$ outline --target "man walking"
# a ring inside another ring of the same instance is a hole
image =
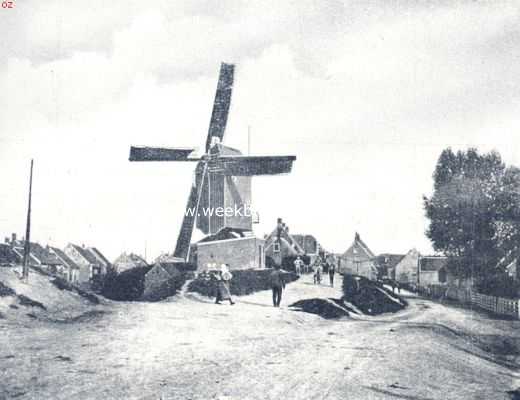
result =
[[[334,285],[334,284],[335,266],[333,262],[332,262],[329,264],[328,271],[330,282],[330,286],[333,287]]]
[[[274,307],[279,307],[281,300],[282,296],[282,292],[285,287],[285,282],[282,273],[279,266],[276,266],[270,275],[270,282],[272,290],[273,304]]]

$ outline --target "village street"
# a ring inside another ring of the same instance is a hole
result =
[[[0,323],[0,398],[5,399],[355,399],[510,399],[507,391],[520,386],[519,359],[505,354],[518,351],[519,342],[514,339],[520,327],[520,321],[493,320],[482,314],[410,297],[410,306],[402,312],[381,317],[358,317],[339,320],[325,320],[318,316],[289,310],[286,305],[303,298],[323,297],[340,297],[340,282],[333,288],[313,285],[307,276],[288,286],[280,310],[271,306],[270,292],[262,292],[238,298],[235,306],[213,304],[207,299],[191,296],[158,303],[112,303],[105,314],[75,323],[28,323],[23,327]],[[495,357],[500,352],[505,353],[500,360]]]

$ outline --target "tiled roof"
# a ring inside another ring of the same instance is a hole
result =
[[[72,269],[76,269],[78,270],[80,269],[78,265],[64,253],[61,249],[53,247],[49,248],[56,254],[57,258],[61,260],[65,265]]]
[[[97,264],[99,263],[95,256],[88,251],[87,249],[77,245],[72,244],[72,245],[77,252],[85,259],[91,264]]]
[[[364,258],[357,255],[356,257],[362,259],[371,260],[375,258],[375,255],[361,239],[358,233],[357,234],[356,232],[354,241],[352,245],[343,253],[343,257],[349,257],[349,253],[351,252],[355,254],[356,254],[359,249],[364,255]]]
[[[87,249],[95,255],[93,256],[95,256],[101,260],[106,266],[110,266],[111,263],[107,260],[105,256],[96,248],[95,247],[91,247]]]
[[[448,261],[447,257],[437,256],[431,256],[429,257],[421,257],[419,261],[420,265],[420,269],[423,271],[437,271],[446,266]]]
[[[382,267],[388,268],[391,269],[395,267],[405,256],[406,255],[398,254],[393,254],[386,253],[378,255],[376,259],[378,264]]]
[[[0,263],[4,263],[19,262],[19,256],[13,250],[10,245],[4,244],[0,244]]]

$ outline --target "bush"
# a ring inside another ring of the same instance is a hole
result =
[[[520,282],[516,281],[505,273],[501,273],[488,277],[484,280],[477,283],[477,291],[483,294],[492,296],[516,299],[520,297]]]
[[[261,270],[236,270],[232,271],[233,277],[230,283],[230,290],[232,295],[236,295],[238,296],[245,295],[264,290],[271,289],[269,276],[273,269],[263,269]],[[208,297],[214,297],[216,294],[216,282],[209,277],[209,274],[200,274],[199,277],[191,282],[188,287],[188,292],[195,292]],[[297,275],[291,272],[284,271],[283,276],[287,284],[300,278]]]
[[[140,299],[144,291],[144,282],[146,273],[153,267],[151,266],[144,266],[130,269],[118,274],[111,273],[106,276],[102,290],[102,294],[103,296],[112,300],[123,301],[135,301]]]

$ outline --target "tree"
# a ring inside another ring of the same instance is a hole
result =
[[[423,197],[426,216],[431,220],[426,234],[431,240],[436,251],[440,251],[450,257],[448,267],[460,277],[474,276],[483,278],[493,272],[501,254],[497,238],[498,222],[506,212],[503,208],[508,201],[503,193],[503,182],[505,175],[505,166],[497,152],[479,154],[474,148],[454,153],[449,147],[440,154],[433,176],[434,182],[434,191],[432,197]]]

